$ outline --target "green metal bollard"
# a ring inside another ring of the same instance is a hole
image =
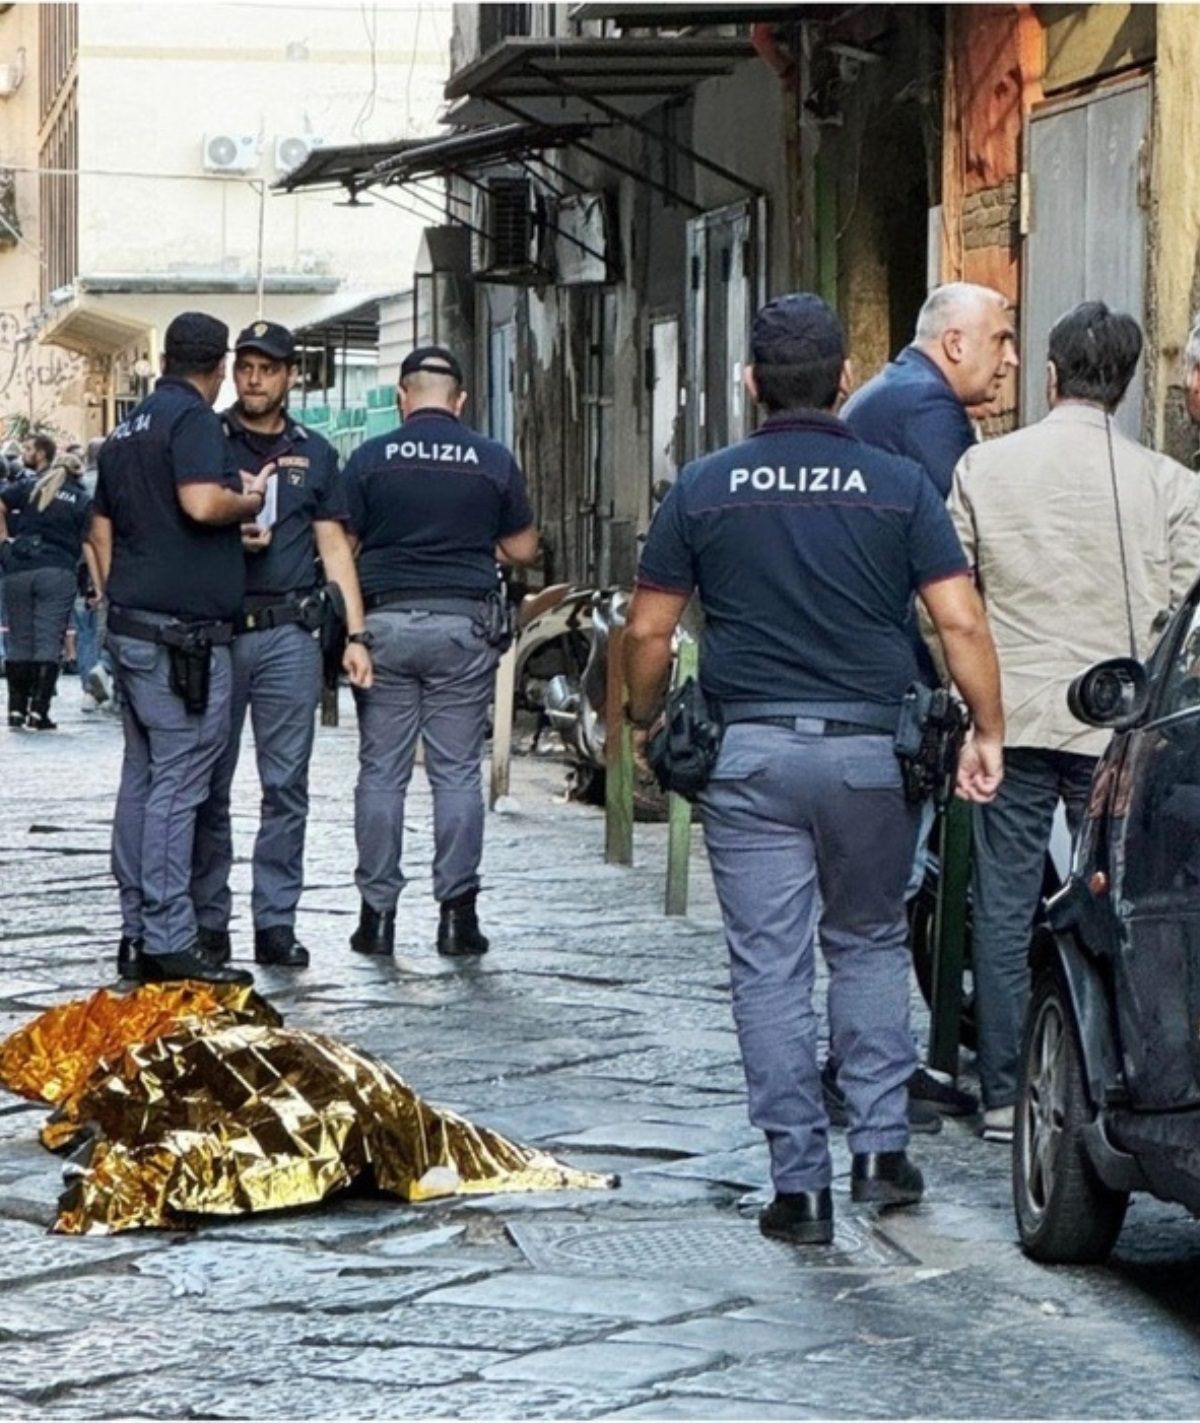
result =
[[[633,862],[634,770],[631,733],[624,716],[625,688],[623,673],[624,628],[613,628],[609,635],[606,699],[605,861],[630,866]]]
[[[691,803],[681,796],[671,793],[668,798],[668,839],[667,872],[664,911],[667,916],[680,916],[687,912],[692,810]],[[681,634],[677,652],[672,689],[682,684],[688,676],[697,673],[699,651],[697,642],[687,634]]]
[[[932,1067],[958,1077],[965,949],[967,900],[971,866],[972,814],[969,803],[952,796],[942,813],[940,871],[934,929],[934,953],[929,1062]]]

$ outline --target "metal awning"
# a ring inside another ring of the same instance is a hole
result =
[[[603,123],[639,115],[668,100],[684,97],[705,80],[727,75],[740,63],[756,55],[749,37],[654,36],[605,39],[587,37],[509,38],[453,75],[443,91],[453,103],[445,121],[467,128],[517,118],[534,124]]]
[[[313,149],[302,162],[272,185],[273,191],[290,193],[302,189],[306,190],[343,187],[353,196],[372,184],[369,176],[380,162],[398,157],[407,149],[421,145],[422,139],[396,139],[365,144],[334,146]]]
[[[454,134],[438,139],[422,141],[381,161],[373,171],[372,180],[399,183],[451,173],[469,172],[507,162],[518,162],[557,147],[568,145],[591,135],[592,125],[581,123],[550,125],[509,123]]]
[[[610,21],[628,28],[670,28],[677,31],[688,27],[787,21],[797,19],[797,11],[811,11],[815,9],[845,9],[844,5],[822,6],[787,4],[727,3],[692,3],[688,0],[660,0],[659,4],[651,0],[624,0],[624,3],[577,3],[570,6],[569,15],[571,22]]]
[[[294,328],[293,333],[297,346],[306,349],[322,349],[332,347],[347,351],[376,353],[379,347],[380,299],[370,299],[342,312],[332,314],[320,320]]]
[[[132,315],[121,314],[76,298],[69,304],[59,308],[38,333],[38,339],[41,344],[53,345],[89,356],[111,356],[147,336],[150,330],[149,323]]]

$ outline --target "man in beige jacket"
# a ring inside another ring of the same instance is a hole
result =
[[[1111,423],[1139,361],[1143,336],[1134,318],[1086,301],[1059,319],[1049,336],[1048,394],[1051,413],[1035,425],[968,450],[956,468],[949,508],[983,595],[1000,658],[1006,726],[1006,781],[993,803],[974,807],[973,949],[985,1139],[1011,1141],[1021,1032],[1029,991],[1027,953],[1055,807],[1062,798],[1073,835],[1085,812],[1092,771],[1108,735],[1075,722],[1067,708],[1066,691],[1073,677],[1097,660],[1123,654],[1148,655],[1161,614],[1181,598],[1200,570],[1200,480],[1179,464],[1122,436]]]

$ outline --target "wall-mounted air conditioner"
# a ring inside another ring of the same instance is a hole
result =
[[[535,190],[533,182],[527,177],[490,177],[476,190],[473,225],[476,230],[472,238],[472,272],[483,280],[517,283],[545,281],[550,276],[542,261],[543,238],[545,227],[544,200]]]
[[[313,150],[324,146],[325,140],[321,137],[309,134],[280,135],[275,138],[274,162],[277,172],[284,174],[290,172],[299,166]]]
[[[209,133],[203,137],[203,166],[206,171],[217,173],[245,173],[253,170],[258,164],[259,154],[257,138],[251,135],[237,135],[225,133]]]

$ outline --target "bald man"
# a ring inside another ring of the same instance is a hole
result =
[[[967,408],[989,404],[997,398],[1007,372],[1018,365],[1011,311],[1007,298],[991,288],[967,283],[949,283],[933,289],[919,312],[913,341],[894,360],[850,397],[841,416],[859,438],[880,448],[914,459],[924,467],[943,497],[949,496],[954,466],[977,438]]]

